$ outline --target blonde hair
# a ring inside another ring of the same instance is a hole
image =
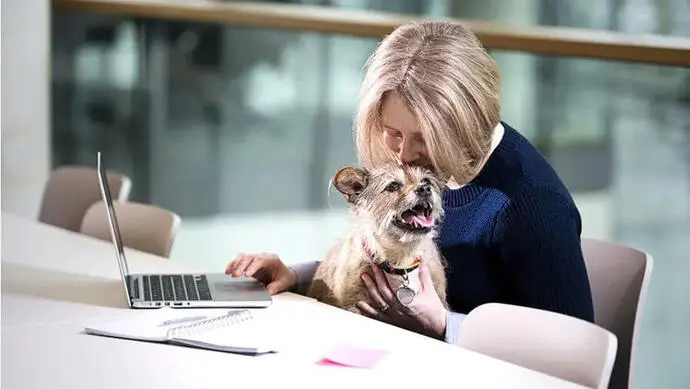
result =
[[[361,87],[355,121],[355,142],[360,162],[367,169],[388,162],[392,162],[397,159],[386,147],[382,136],[381,108],[383,100],[390,92],[398,93],[418,122],[435,172],[442,179],[452,178],[459,183],[466,183],[478,174],[490,149],[493,130],[500,120],[500,103],[499,99],[500,77],[497,65],[484,49],[476,35],[461,25],[453,22],[436,20],[414,22],[399,27],[382,41],[366,63],[366,73]]]

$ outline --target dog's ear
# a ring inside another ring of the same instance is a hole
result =
[[[334,186],[343,194],[348,202],[353,203],[367,185],[369,180],[369,174],[365,170],[352,167],[343,167],[335,175],[333,179]]]

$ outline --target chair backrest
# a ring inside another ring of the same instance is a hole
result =
[[[152,205],[133,202],[122,202],[114,201],[113,205],[116,215],[123,246],[160,256],[168,258],[181,223],[180,217],[171,211]],[[93,204],[86,212],[80,230],[83,234],[107,241],[112,241],[106,208],[103,200]]]
[[[592,290],[595,312],[595,323],[615,334],[619,342],[618,352],[611,379],[611,388],[632,388],[635,363],[635,352],[637,347],[643,304],[646,300],[653,264],[653,257],[646,253],[624,245],[588,238],[582,238],[583,253]]]
[[[615,357],[617,345],[616,337],[608,331],[592,323],[562,314],[527,307],[495,303],[488,303],[475,308],[464,319],[460,335],[460,346],[480,353],[591,388],[607,388]]]
[[[53,170],[45,186],[38,218],[38,221],[74,231],[79,231],[83,217],[90,205],[102,199],[99,184],[97,170],[86,166],[62,166]],[[107,176],[113,198],[122,201],[128,201],[132,184],[130,179],[122,173],[108,171]]]

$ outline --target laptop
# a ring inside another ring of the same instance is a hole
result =
[[[272,302],[272,297],[262,282],[250,277],[234,277],[221,273],[154,274],[131,274],[129,270],[105,169],[102,162],[101,152],[98,152],[98,175],[101,193],[105,204],[112,240],[116,250],[116,255],[129,307],[134,308],[158,308],[166,306],[176,308],[263,308],[269,306]]]

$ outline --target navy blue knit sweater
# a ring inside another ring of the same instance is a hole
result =
[[[446,190],[443,197],[446,216],[437,242],[448,263],[448,303],[453,311],[466,314],[479,305],[490,302],[499,302],[534,307],[565,314],[589,321],[595,320],[590,288],[580,245],[581,221],[579,212],[568,191],[547,161],[522,135],[503,122],[505,135],[480,173],[472,182],[458,189]]]

